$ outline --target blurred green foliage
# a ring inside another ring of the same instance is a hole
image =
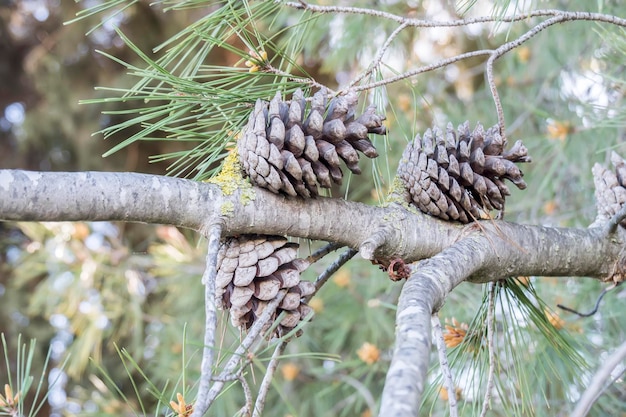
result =
[[[228,3],[221,15],[209,15],[226,3],[201,1],[161,2],[151,5],[145,1],[40,2],[0,2],[0,54],[0,90],[0,167],[63,170],[101,169],[167,173],[203,178],[215,170],[231,136],[245,121],[247,103],[272,96],[279,87],[286,95],[300,84],[280,74],[250,73],[243,63],[250,49],[265,49],[274,67],[337,89],[364,70],[395,26],[391,22],[370,16],[302,13],[272,2]],[[0,329],[14,347],[18,333],[37,339],[43,350],[33,352],[33,366],[43,367],[48,346],[51,350],[51,369],[67,358],[66,402],[52,402],[40,414],[142,415],[162,413],[178,391],[191,401],[198,375],[203,327],[203,292],[200,281],[203,269],[205,243],[195,235],[172,228],[103,223],[0,224]],[[550,28],[496,62],[495,71],[511,140],[523,139],[534,162],[524,168],[528,190],[510,196],[506,219],[537,224],[586,227],[595,217],[591,166],[624,143],[624,30],[588,22],[574,22]],[[608,350],[625,337],[621,287],[606,297],[599,313],[589,320],[553,311],[558,302],[583,311],[592,306],[603,285],[592,279],[529,277],[499,285],[496,302],[497,397],[490,415],[565,415]],[[395,306],[401,286],[364,260],[353,260],[336,274],[311,302],[317,314],[302,336],[288,345],[266,404],[267,416],[373,416],[393,347]],[[405,143],[434,123],[442,128],[447,122],[495,125],[496,116],[480,59],[472,59],[362,94],[361,104],[376,103],[386,110],[389,136],[375,144],[382,156],[332,194],[369,203],[383,202]],[[362,82],[369,82],[466,51],[495,47],[528,31],[529,21],[512,25],[404,30],[391,46],[380,68]],[[451,351],[462,415],[474,415],[481,408],[488,362],[484,341],[487,293],[484,287],[465,283],[452,293],[439,315],[453,327],[466,323],[468,337]],[[452,19],[460,16],[450,2],[379,2],[361,0],[350,5],[375,8],[415,18]],[[545,1],[528,6],[620,14],[620,1]],[[592,410],[592,415],[615,415],[626,411],[626,388],[620,379]],[[448,415],[436,365],[423,409],[423,415]],[[242,405],[243,391],[234,383],[215,404],[214,415],[235,415]],[[255,392],[274,346],[265,342],[245,377]],[[517,2],[463,2],[457,5],[469,14],[501,14]],[[219,318],[220,356],[235,349],[242,337],[223,316]],[[10,122],[5,111],[18,102],[24,109],[24,122]],[[61,24],[94,5],[105,10],[68,25]],[[304,273],[310,281],[325,268],[325,261]],[[301,256],[307,256],[318,244],[301,242]],[[124,150],[104,159],[100,155],[124,143]],[[108,134],[106,142],[90,135],[98,130]],[[48,17],[41,16],[29,3],[46,8]],[[169,165],[180,157],[190,159],[183,165]],[[8,371],[0,364],[0,386]]]

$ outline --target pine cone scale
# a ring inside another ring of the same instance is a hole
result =
[[[309,197],[318,195],[318,187],[331,188],[333,184],[341,184],[344,175],[340,165],[342,160],[351,172],[360,174],[358,151],[370,158],[379,156],[368,137],[368,133],[385,134],[386,130],[382,124],[384,117],[376,113],[375,107],[371,106],[359,117],[355,117],[357,95],[353,92],[333,98],[327,105],[325,89],[314,94],[309,111],[302,90],[296,90],[290,102],[284,102],[279,92],[267,103],[257,100],[242,136],[237,145],[241,164],[252,183],[276,193],[281,193],[291,196]]]
[[[303,317],[302,312],[310,313],[310,308],[304,304],[303,297],[315,293],[315,284],[300,280],[300,273],[310,265],[306,260],[297,258],[298,244],[288,242],[285,238],[278,236],[243,235],[238,237],[232,237],[223,242],[218,253],[218,268],[216,280],[216,305],[220,308],[230,310],[231,323],[236,327],[249,328],[260,315],[267,306],[267,303],[275,298],[281,289],[288,290],[274,315],[275,318],[284,311],[285,315],[277,329],[279,335],[285,334],[298,324]],[[226,266],[230,271],[223,270]]]
[[[515,163],[522,162],[530,162],[526,147],[518,140],[510,150],[504,152],[505,143],[496,125],[486,131],[479,123],[472,132],[469,127],[469,122],[464,122],[455,131],[450,123],[446,128],[445,133],[436,127],[426,130],[421,138],[418,134],[404,151],[398,171],[398,176],[405,186],[411,201],[423,212],[445,220],[451,219],[466,223],[474,219],[480,219],[493,209],[504,210],[505,196],[510,195],[510,191],[503,181],[508,179],[520,189],[527,188],[522,178],[522,173]],[[626,175],[626,164],[623,173]]]

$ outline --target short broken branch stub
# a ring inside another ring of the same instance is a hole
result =
[[[386,272],[389,276],[392,281],[399,281],[403,279],[408,279],[411,274],[411,268],[405,263],[403,259],[399,258],[395,258],[390,260],[373,260],[372,263],[378,265],[380,269]]]

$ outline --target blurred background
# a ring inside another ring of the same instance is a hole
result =
[[[22,344],[36,338],[30,373],[51,387],[48,399],[24,393],[22,401],[42,405],[33,415],[170,415],[165,404],[196,381],[204,323],[201,283],[205,242],[193,232],[170,227],[101,222],[97,223],[0,223],[0,328],[8,361],[0,361],[0,386],[24,363]],[[105,159],[101,155],[142,128],[133,125],[104,139],[97,132],[131,118],[123,110],[149,104],[135,101],[79,105],[79,100],[104,99],[112,94],[96,87],[127,89],[137,83],[125,67],[95,51],[102,51],[124,61],[144,66],[113,28],[119,28],[146,54],[221,5],[195,2],[193,7],[165,12],[164,5],[143,1],[120,1],[118,7],[66,25],[80,12],[101,5],[106,1],[0,0],[0,168],[64,171],[94,170],[166,174],[168,162],[149,163],[149,156],[188,149],[182,140],[137,141]],[[511,140],[523,139],[534,162],[522,167],[529,188],[524,192],[514,191],[507,204],[506,220],[563,227],[587,227],[595,217],[591,168],[595,162],[607,163],[610,149],[625,154],[624,31],[590,22],[574,22],[551,27],[498,61],[495,69]],[[401,285],[361,258],[342,268],[311,302],[317,317],[287,349],[266,408],[267,416],[373,416],[393,347],[395,306]],[[497,307],[500,394],[490,415],[565,415],[608,350],[624,340],[626,324],[621,307],[626,293],[619,289],[607,295],[598,315],[585,319],[555,310],[557,302],[586,312],[604,287],[594,279],[522,277],[501,292]],[[334,194],[373,204],[380,203],[389,188],[405,143],[432,125],[444,128],[447,122],[493,125],[498,121],[485,79],[483,59],[469,59],[370,92],[362,99],[385,108],[390,134],[376,143],[381,157]],[[395,25],[368,15],[316,15],[313,24],[297,26],[303,47],[293,59],[317,81],[333,88],[342,87],[366,68]],[[531,28],[524,22],[514,25],[476,25],[403,31],[386,54],[378,76],[388,76],[472,50],[494,48]],[[541,7],[624,15],[624,4],[620,0],[513,2],[359,0],[344,3],[418,18],[448,20],[464,16],[489,15]],[[453,293],[439,316],[448,323],[448,340],[479,334],[484,325],[485,288],[465,283]],[[452,343],[462,415],[474,415],[482,403],[486,354],[479,341],[472,346]],[[591,415],[626,413],[626,388],[619,368],[614,384]],[[446,396],[435,368],[422,415],[447,416]],[[258,22],[260,29],[296,27],[303,12],[286,8]],[[242,391],[235,385],[220,398],[213,415],[235,415],[242,404]],[[206,64],[234,66],[241,60],[231,50],[216,48],[206,57]],[[252,385],[259,384],[272,348],[260,352],[248,376]],[[233,349],[242,336],[222,319],[223,350]],[[553,327],[542,332],[531,317],[539,310]],[[303,258],[320,245],[314,242],[300,242]],[[314,279],[326,266],[322,263],[305,272],[305,279]],[[560,350],[546,335],[558,334],[567,347]],[[273,41],[287,46],[290,31]]]

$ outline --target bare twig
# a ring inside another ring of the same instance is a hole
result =
[[[605,360],[603,364],[598,370],[592,379],[589,385],[583,394],[576,407],[570,417],[585,417],[599,396],[600,392],[605,389],[606,382],[609,378],[612,372],[626,357],[626,340]]]
[[[289,340],[284,340],[277,345],[269,363],[265,374],[254,406],[253,417],[260,417],[262,413],[265,404],[265,400],[271,384],[273,376],[278,365],[279,359],[288,344]],[[315,281],[316,287],[315,293],[304,298],[307,303],[315,294],[336,271],[357,253],[355,249],[350,249],[345,252],[328,267]],[[331,243],[322,248],[310,256],[317,260],[326,254],[340,248],[342,245]]]
[[[619,225],[626,217],[626,205],[624,205],[609,221],[606,226],[606,233],[607,235],[615,233]]]
[[[492,54],[494,50],[479,50],[457,55],[453,57],[444,59],[432,64],[420,67],[389,78],[368,84],[355,87],[354,90],[358,91],[362,91],[371,89],[397,82],[414,76],[423,73],[432,71],[462,60],[473,57]]]
[[[601,301],[606,294],[611,290],[615,288],[620,283],[616,283],[604,289],[599,296],[596,301],[594,308],[590,311],[586,313],[582,313],[574,309],[565,306],[561,304],[557,304],[557,307],[564,310],[577,315],[581,317],[589,317],[597,313]]]
[[[302,9],[315,13],[341,13],[366,15],[395,21],[400,25],[389,37],[368,69],[351,83],[349,87],[353,87],[371,73],[375,67],[379,65],[386,50],[394,38],[403,30],[408,27],[420,27],[424,28],[465,26],[478,23],[500,22],[513,23],[536,17],[549,17],[513,41],[506,43],[494,50],[481,50],[462,54],[385,79],[369,84],[356,87],[356,91],[367,90],[392,83],[443,67],[470,57],[482,55],[489,55],[486,65],[486,75],[489,87],[496,109],[500,134],[506,138],[506,125],[501,102],[495,81],[493,66],[496,60],[508,52],[518,47],[545,29],[555,24],[570,21],[596,21],[626,27],[626,20],[615,16],[599,13],[577,12],[570,12],[555,10],[539,10],[512,16],[487,16],[449,21],[443,21],[412,19],[377,10],[352,7],[311,5],[302,1],[297,3],[291,2],[285,2],[286,6]],[[626,211],[622,217],[626,217]]]
[[[372,61],[368,67],[362,74],[357,77],[350,83],[349,88],[353,87],[361,81],[371,75],[374,70],[380,63],[385,53],[391,44],[394,39],[398,36],[401,31],[408,27],[408,24],[403,23],[391,33],[387,39],[378,52],[376,58]]]
[[[268,366],[261,384],[255,404],[252,417],[261,417],[267,395],[275,372],[277,368],[280,357],[283,353],[286,347],[288,342],[287,340],[282,340],[276,347],[268,364]]]
[[[328,266],[326,270],[319,275],[315,282],[315,293],[305,297],[305,302],[308,302],[336,271],[358,253],[355,249],[349,249],[341,254],[332,264]]]
[[[246,417],[250,416],[253,405],[252,393],[249,385],[247,381],[243,375],[240,375],[238,379],[240,381],[244,394],[245,402],[245,406],[240,410],[239,414]]]
[[[205,289],[205,328],[204,343],[201,367],[201,373],[198,391],[197,399],[194,406],[192,417],[199,417],[205,414],[209,406],[207,399],[213,368],[214,361],[215,335],[217,324],[217,318],[215,300],[215,282],[217,271],[217,257],[222,228],[221,224],[217,223],[210,227],[208,234],[208,245],[206,261],[206,267],[202,279]]]
[[[489,285],[488,310],[487,311],[487,336],[489,360],[489,366],[486,390],[484,397],[482,410],[480,417],[485,417],[488,410],[494,383],[496,361],[495,360],[494,330],[495,314],[494,315],[495,307],[495,303],[496,287],[497,283],[491,282]]]
[[[458,412],[456,394],[456,388],[452,378],[452,373],[448,361],[445,342],[443,337],[442,326],[438,314],[433,314],[431,318],[431,324],[433,328],[433,335],[436,342],[444,385],[448,393],[448,399],[450,411],[450,417],[458,417]]]
[[[524,34],[513,41],[503,44],[492,52],[486,64],[486,74],[488,83],[496,109],[498,119],[498,123],[501,135],[506,138],[506,128],[503,109],[495,81],[493,70],[493,66],[495,61],[506,53],[513,49],[518,47],[536,35],[543,30],[555,24],[568,20],[581,20],[571,18],[575,13],[570,13],[562,12],[562,14],[557,15],[535,26]],[[583,15],[590,15],[587,12]],[[594,20],[592,19],[583,19],[586,20]]]
[[[577,20],[586,20],[599,21],[614,24],[621,26],[626,26],[626,19],[619,18],[615,16],[599,13],[577,12],[570,12],[552,9],[541,9],[516,15],[504,16],[483,16],[465,19],[460,19],[448,21],[426,20],[409,18],[378,10],[354,7],[312,5],[304,2],[284,2],[286,6],[317,13],[334,13],[367,15],[379,18],[383,18],[412,27],[430,28],[447,27],[457,27],[466,26],[479,23],[512,23],[526,20],[535,17],[564,16],[566,20],[570,21]]]
[[[212,403],[223,388],[224,384],[223,379],[232,374],[239,362],[257,339],[265,327],[271,320],[278,306],[286,294],[286,290],[281,290],[273,300],[269,302],[261,315],[257,318],[244,339],[240,344],[224,366],[219,376],[214,379],[214,383],[211,387],[206,399],[208,406]]]
[[[316,262],[332,252],[339,249],[345,245],[335,242],[331,242],[319,249],[309,256],[307,257],[307,261],[312,262],[310,263]]]

